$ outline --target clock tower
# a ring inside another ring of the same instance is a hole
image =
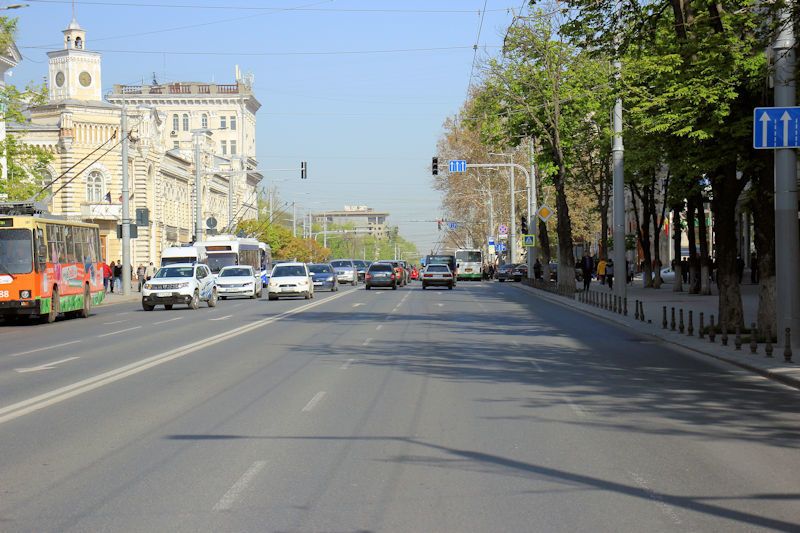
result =
[[[63,30],[64,38],[64,46],[62,50],[48,52],[49,62],[49,80],[48,85],[50,102],[69,100],[92,101],[102,101],[101,70],[101,57],[99,53],[88,51],[86,47],[86,32],[80,26],[74,17],[67,29]]]

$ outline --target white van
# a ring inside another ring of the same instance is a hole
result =
[[[161,257],[161,266],[183,263],[186,264],[207,264],[207,256],[204,248],[197,246],[182,246],[180,247],[170,247],[163,249]]]

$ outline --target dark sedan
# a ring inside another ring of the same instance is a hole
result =
[[[503,282],[509,280],[513,280],[513,270],[516,265],[509,263],[498,266],[496,273],[496,277],[498,281]]]
[[[395,267],[389,263],[373,263],[367,270],[365,274],[365,282],[366,290],[369,290],[373,287],[389,287],[396,291],[399,282]]]
[[[522,263],[515,266],[512,271],[513,280],[519,282],[523,279],[528,277],[528,267],[526,263]]]

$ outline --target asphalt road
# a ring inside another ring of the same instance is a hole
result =
[[[800,531],[800,407],[798,392],[736,369],[687,354],[603,321],[542,301],[514,284],[460,283],[456,290],[421,290],[418,284],[395,291],[347,289],[310,300],[229,300],[212,309],[143,312],[135,302],[102,307],[90,319],[24,326],[0,324],[0,531],[401,531],[405,532],[526,531]]]

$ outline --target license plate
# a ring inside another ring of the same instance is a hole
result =
[[[172,294],[170,293],[161,293],[157,294],[157,297],[163,298],[167,298],[172,296]]]
[[[320,282],[313,282],[313,285],[316,286],[320,286],[324,283]]]
[[[469,269],[465,269],[465,272],[470,273],[474,270],[471,268],[467,268]]]

